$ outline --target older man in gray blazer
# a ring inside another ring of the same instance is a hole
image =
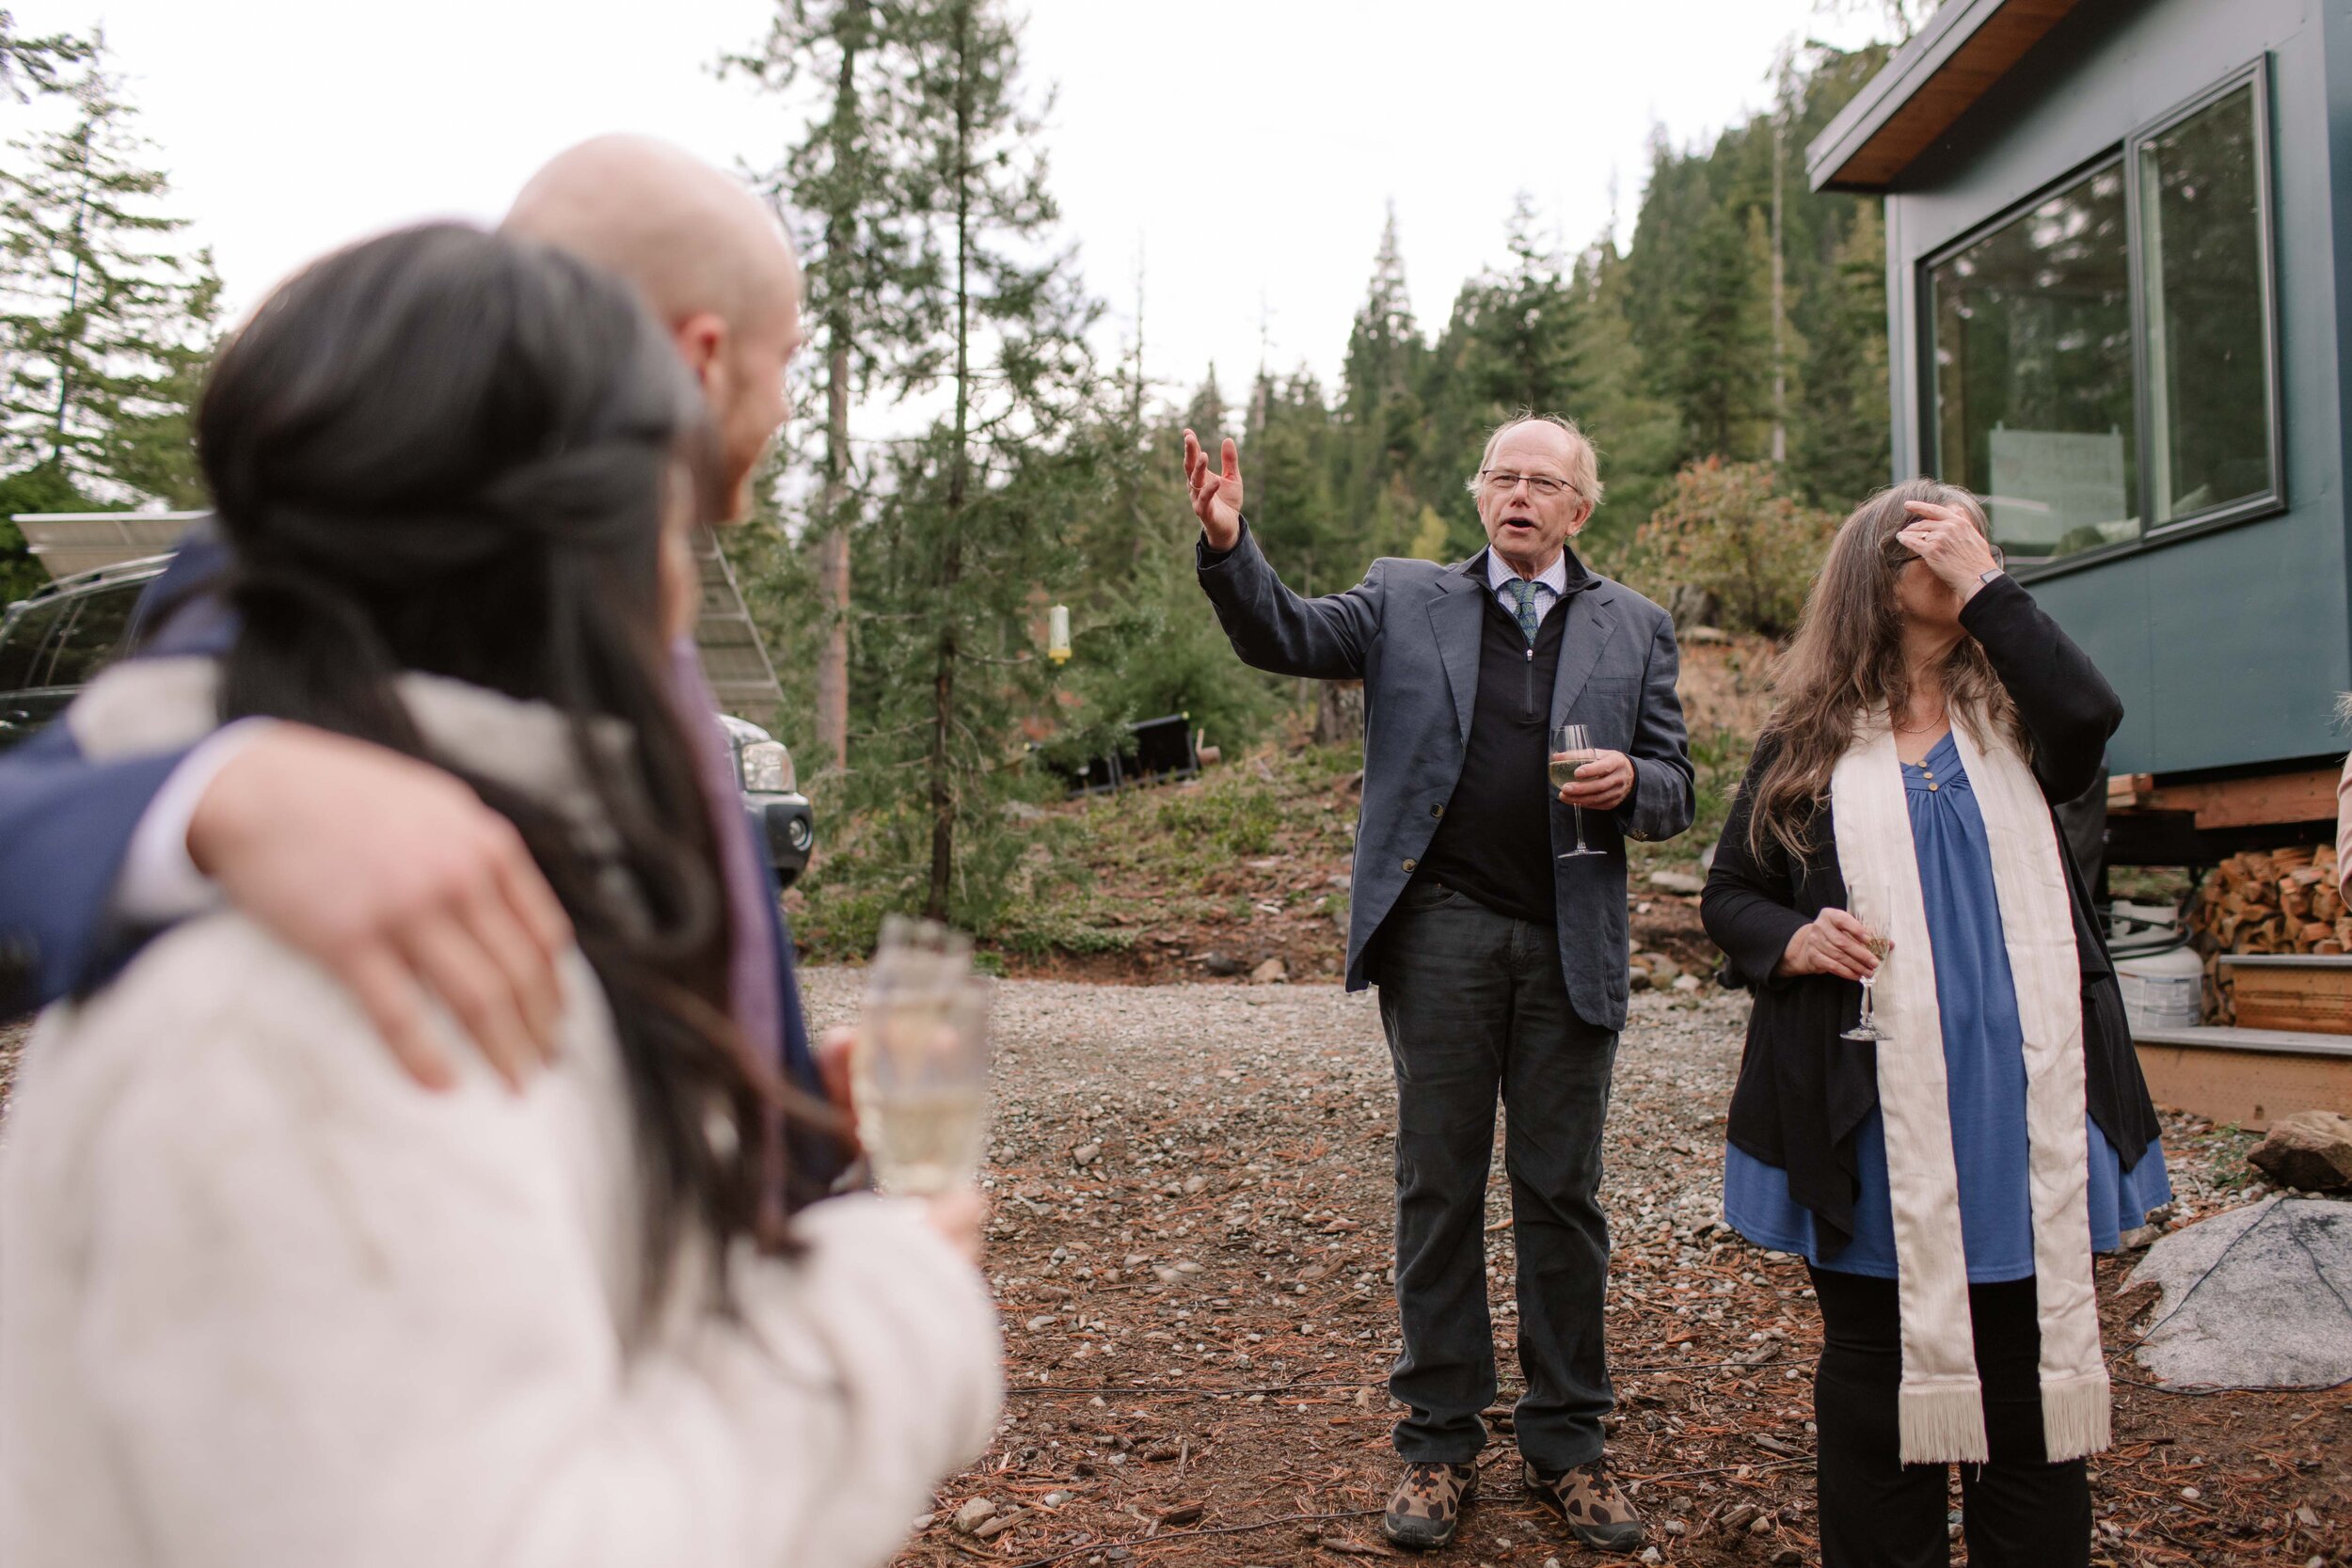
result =
[[[1652,602],[1586,569],[1568,547],[1602,495],[1592,446],[1567,420],[1519,419],[1494,433],[1471,483],[1490,546],[1455,566],[1382,558],[1352,590],[1310,601],[1284,588],[1242,518],[1243,484],[1232,441],[1215,467],[1188,430],[1184,463],[1200,522],[1199,576],[1239,657],[1280,674],[1365,682],[1365,773],[1354,872],[1347,986],[1376,985],[1398,1086],[1396,1259],[1403,1347],[1390,1389],[1409,1410],[1393,1435],[1406,1467],[1384,1520],[1390,1540],[1419,1548],[1450,1542],[1473,1485],[1497,1378],[1485,1280],[1483,1215],[1498,1097],[1506,1109],[1505,1167],[1512,1188],[1522,1395],[1513,1421],[1529,1487],[1587,1546],[1637,1550],[1643,1526],[1604,1465],[1602,1421],[1613,1401],[1602,1341],[1608,1233],[1597,1201],[1602,1125],[1629,990],[1625,839],[1667,839],[1689,827],[1694,807],[1671,619]],[[1596,753],[1556,792],[1547,777],[1553,727],[1582,724]]]

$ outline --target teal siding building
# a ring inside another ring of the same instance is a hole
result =
[[[2352,369],[2352,0],[1949,0],[1807,150],[1813,186],[1884,194],[1895,477],[1931,473],[1979,492],[2013,570],[2102,665],[2129,709],[2109,756],[2114,771],[2195,780],[2285,773],[2340,761],[2345,746],[2333,706],[2352,683],[2352,554],[2346,545],[2346,369]]]

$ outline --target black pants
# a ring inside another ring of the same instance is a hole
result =
[[[1941,1568],[1949,1561],[1947,1465],[1900,1464],[1898,1416],[1900,1357],[1897,1283],[1893,1281],[1814,1268],[1812,1277],[1823,1317],[1824,1341],[1815,1386],[1823,1568]],[[1963,1528],[1971,1568],[2083,1568],[2088,1565],[2092,1520],[2086,1463],[2079,1459],[2058,1464],[2045,1462],[2038,1377],[2039,1334],[2034,1280],[1969,1287],[1969,1302],[1992,1461],[1961,1466]]]
[[[1398,1085],[1396,1283],[1403,1343],[1389,1387],[1411,1412],[1395,1429],[1396,1450],[1408,1461],[1470,1462],[1486,1439],[1480,1413],[1496,1396],[1496,1367],[1486,1284],[1484,1218],[1498,1094],[1507,1112],[1504,1164],[1512,1196],[1520,1365],[1527,1386],[1513,1418],[1520,1453],[1542,1473],[1553,1474],[1600,1455],[1603,1418],[1613,1404],[1602,1341],[1608,1236],[1597,1200],[1602,1130],[1618,1037],[1580,1021],[1569,1007],[1553,927],[1506,917],[1440,885],[1411,885],[1383,927],[1379,1005]]]

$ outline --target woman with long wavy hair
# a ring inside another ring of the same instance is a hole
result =
[[[236,640],[224,659],[135,658],[96,681],[70,719],[91,755],[175,750],[224,720],[294,721],[388,747],[446,769],[514,823],[572,923],[557,1064],[516,1094],[470,1052],[451,1093],[421,1089],[381,1047],[346,991],[288,944],[228,909],[161,935],[103,990],[51,1011],[29,1049],[0,1153],[0,1554],[11,1567],[406,1565],[864,1564],[886,1559],[936,1481],[984,1443],[999,1392],[996,1324],[974,1261],[977,1207],[777,1193],[774,1141],[796,1112],[728,1022],[728,918],[715,834],[667,676],[667,649],[695,602],[685,532],[707,486],[708,417],[682,366],[628,286],[558,251],[449,225],[392,233],[321,261],[282,287],[222,350],[199,408],[199,451],[235,558]]]
[[[1823,1562],[1889,1568],[1947,1562],[1946,1465],[1961,1462],[1969,1560],[1979,1568],[2088,1562],[2091,1519],[2085,1456],[2108,1445],[2109,1409],[2090,1260],[2169,1196],[2153,1112],[2134,1054],[2110,962],[2052,815],[2094,777],[2122,705],[2093,665],[1999,564],[1978,500],[1959,488],[1917,479],[1871,498],[1839,528],[1775,679],[1777,699],[1721,839],[1701,908],[1707,928],[1756,998],[1728,1128],[1724,1205],[1728,1222],[1757,1244],[1806,1258],[1823,1319],[1824,1344],[1815,1383]],[[1867,979],[1876,1023],[1862,1023]]]

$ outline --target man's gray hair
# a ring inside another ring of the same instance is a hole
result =
[[[1516,428],[1532,423],[1550,424],[1567,436],[1570,449],[1565,477],[1570,486],[1586,504],[1588,514],[1601,503],[1605,488],[1598,477],[1596,448],[1574,420],[1564,416],[1523,411],[1494,428],[1487,439],[1477,472],[1466,482],[1466,488],[1476,495],[1501,440]]]

